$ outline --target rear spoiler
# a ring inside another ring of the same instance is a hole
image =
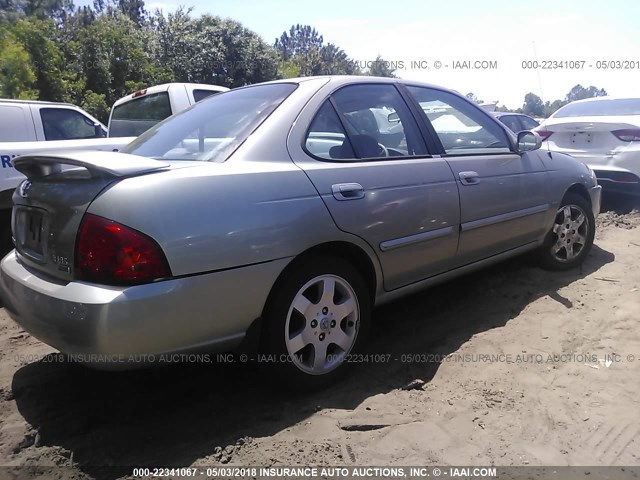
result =
[[[32,180],[36,180],[62,171],[62,166],[73,166],[85,168],[92,177],[101,177],[108,176],[116,178],[138,175],[168,168],[169,164],[149,158],[122,153],[90,150],[92,151],[73,151],[49,153],[46,152],[22,155],[13,160],[14,168]]]

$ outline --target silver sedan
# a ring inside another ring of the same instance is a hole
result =
[[[540,150],[540,137],[528,131],[513,134],[486,112],[451,90],[416,82],[368,77],[320,77],[284,80],[236,89],[216,96],[162,122],[130,144],[123,153],[81,152],[30,155],[15,160],[15,167],[28,177],[15,192],[12,227],[16,249],[2,260],[0,291],[6,310],[25,330],[63,352],[99,367],[129,367],[190,352],[227,351],[254,344],[271,369],[286,382],[308,388],[320,387],[342,375],[350,364],[346,359],[364,348],[373,306],[513,256],[532,251],[542,266],[552,269],[573,268],[582,262],[592,246],[601,191],[590,168],[566,155]]]

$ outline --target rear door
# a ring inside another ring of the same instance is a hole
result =
[[[461,266],[537,240],[544,230],[544,223],[549,206],[547,202],[547,172],[536,151],[520,155],[515,152],[510,139],[502,126],[483,111],[466,100],[450,92],[424,87],[408,86],[407,90],[421,108],[428,128],[441,144],[441,153],[453,171],[460,194],[461,216],[461,230],[457,261]]]
[[[385,289],[390,290],[418,281],[446,270],[451,267],[458,240],[459,216],[458,194],[452,172],[444,160],[430,156],[413,114],[394,84],[367,84],[346,85],[329,96],[318,96],[307,105],[296,122],[290,137],[289,149],[296,164],[303,168],[320,194],[338,227],[365,240],[379,257],[383,272]]]

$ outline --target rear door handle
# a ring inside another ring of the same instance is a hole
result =
[[[364,198],[365,194],[364,188],[358,183],[343,183],[332,185],[332,192],[335,199],[339,201],[351,200],[355,200]]]
[[[459,175],[460,180],[463,185],[475,185],[479,183],[480,183],[480,177],[478,173],[474,171],[463,171],[465,172],[460,172]]]

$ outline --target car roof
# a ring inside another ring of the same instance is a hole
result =
[[[590,98],[572,101],[570,104],[575,103],[587,103],[595,101],[600,101],[605,100],[603,101],[614,100],[640,100],[640,97],[620,96],[610,96],[606,96],[592,97]]]
[[[245,88],[257,85],[288,83],[292,83],[301,84],[305,82],[316,81],[321,80],[332,84],[337,87],[352,84],[372,83],[373,84],[387,83],[392,84],[401,84],[409,86],[415,86],[426,87],[440,90],[455,94],[456,96],[463,97],[460,93],[454,90],[439,85],[413,80],[391,77],[383,77],[360,75],[321,75],[319,76],[299,77],[276,80],[249,85],[240,88]]]
[[[7,99],[0,99],[0,103],[26,104],[50,105],[61,106],[67,106],[69,107],[80,108],[70,103],[62,102],[41,101],[39,100],[29,100]]]

